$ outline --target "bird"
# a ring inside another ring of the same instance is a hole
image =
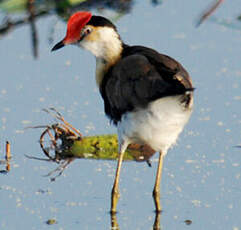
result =
[[[179,135],[188,121],[193,111],[193,105],[194,89],[190,75],[180,63],[170,56],[160,53],[152,48],[136,45],[132,46],[125,43],[122,39],[115,25],[108,19],[102,16],[94,15],[88,11],[79,11],[71,15],[67,23],[67,31],[65,37],[53,47],[51,51],[55,51],[67,45],[75,45],[91,52],[96,57],[96,72],[95,77],[97,86],[104,102],[104,108],[106,116],[110,119],[111,123],[117,127],[118,141],[118,160],[116,169],[115,178],[111,194],[111,213],[116,213],[118,200],[120,195],[119,190],[119,180],[124,154],[129,144],[135,144],[146,145],[159,154],[157,170],[154,187],[152,195],[154,200],[155,210],[158,213],[162,211],[160,200],[160,184],[164,157],[167,153],[168,149],[175,145]]]

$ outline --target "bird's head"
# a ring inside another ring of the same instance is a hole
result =
[[[91,18],[92,16],[93,15],[89,12],[77,12],[70,17],[67,24],[67,30],[65,38],[55,45],[52,49],[52,51],[54,51],[63,47],[66,45],[71,44],[75,44],[82,40],[90,31],[90,29],[87,29],[86,25]]]
[[[114,24],[107,19],[103,17],[99,16],[94,16],[89,12],[81,11],[83,12],[77,12],[72,15],[69,19],[67,25],[67,30],[66,35],[63,40],[56,44],[51,50],[54,51],[63,47],[67,45],[72,44],[77,45],[92,52],[97,58],[101,58],[107,61],[112,59],[121,54],[123,44],[118,33]]]

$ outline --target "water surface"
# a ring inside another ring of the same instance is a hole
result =
[[[29,24],[20,26],[1,36],[0,45],[1,74],[0,97],[0,135],[2,160],[5,140],[10,140],[12,149],[11,171],[7,174],[1,174],[0,195],[1,200],[0,215],[0,229],[111,229],[111,223],[109,214],[110,196],[116,165],[116,161],[77,160],[72,163],[62,176],[52,183],[48,177],[42,177],[58,165],[46,162],[27,159],[24,154],[33,155],[39,157],[43,156],[38,142],[41,130],[25,130],[23,127],[53,123],[53,119],[42,111],[43,108],[54,107],[60,111],[68,121],[81,130],[83,134],[88,135],[115,133],[115,128],[110,125],[103,112],[103,103],[94,82],[95,59],[87,52],[71,46],[54,53],[49,52],[52,46],[64,36],[66,25],[63,18],[52,11],[36,20],[38,39],[38,59],[33,58],[31,32]],[[189,72],[196,88],[195,95],[195,108],[190,121],[179,139],[177,146],[170,150],[164,162],[164,170],[162,184],[162,198],[163,212],[160,219],[161,229],[229,229],[236,230],[241,229],[241,175],[240,170],[241,149],[233,147],[241,144],[241,22],[236,19],[241,13],[241,0],[225,1],[210,19],[198,28],[194,26],[198,16],[207,5],[204,1],[172,1],[162,1],[157,6],[148,1],[133,1],[126,12],[119,13],[112,9],[90,8],[93,12],[107,16],[115,22],[124,41],[130,44],[138,44],[152,47],[179,60]],[[155,218],[153,201],[151,196],[157,164],[157,154],[150,169],[145,163],[129,162],[123,165],[120,188],[121,196],[119,201],[117,218],[120,229],[152,229]],[[22,11],[8,15],[15,20],[22,16]],[[46,221],[51,218],[56,219],[57,223],[51,226],[47,225]],[[2,21],[6,13],[2,10],[0,17]],[[184,220],[192,220],[191,224],[187,225]],[[54,43],[49,43],[50,37]]]

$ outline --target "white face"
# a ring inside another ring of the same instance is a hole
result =
[[[95,27],[88,25],[83,28],[82,32],[84,37],[78,44],[81,47],[89,51],[98,58],[101,58],[108,59],[116,56],[119,55],[122,49],[122,42],[120,41],[118,33],[112,28],[110,27]]]
[[[95,57],[96,55],[96,82],[99,87],[101,83],[104,75],[108,68],[119,59],[120,56],[123,48],[122,46],[122,42],[120,39],[118,34],[113,28],[109,27],[94,27],[90,25],[86,25],[82,30],[83,35],[84,37],[83,38],[78,44],[80,47],[90,51]]]

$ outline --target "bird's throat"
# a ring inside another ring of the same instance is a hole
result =
[[[81,46],[86,49],[90,51],[96,58],[96,82],[99,88],[105,74],[111,66],[118,62],[118,61],[121,57],[121,56],[123,49],[123,43],[118,33],[112,28],[107,28],[109,27],[105,28],[97,28],[94,33],[93,33],[81,42]]]
[[[101,84],[105,74],[106,74],[110,67],[117,63],[121,57],[121,54],[123,49],[121,44],[117,49],[113,50],[112,51],[111,46],[104,55],[100,57],[96,57],[96,83],[99,88],[100,88]]]

